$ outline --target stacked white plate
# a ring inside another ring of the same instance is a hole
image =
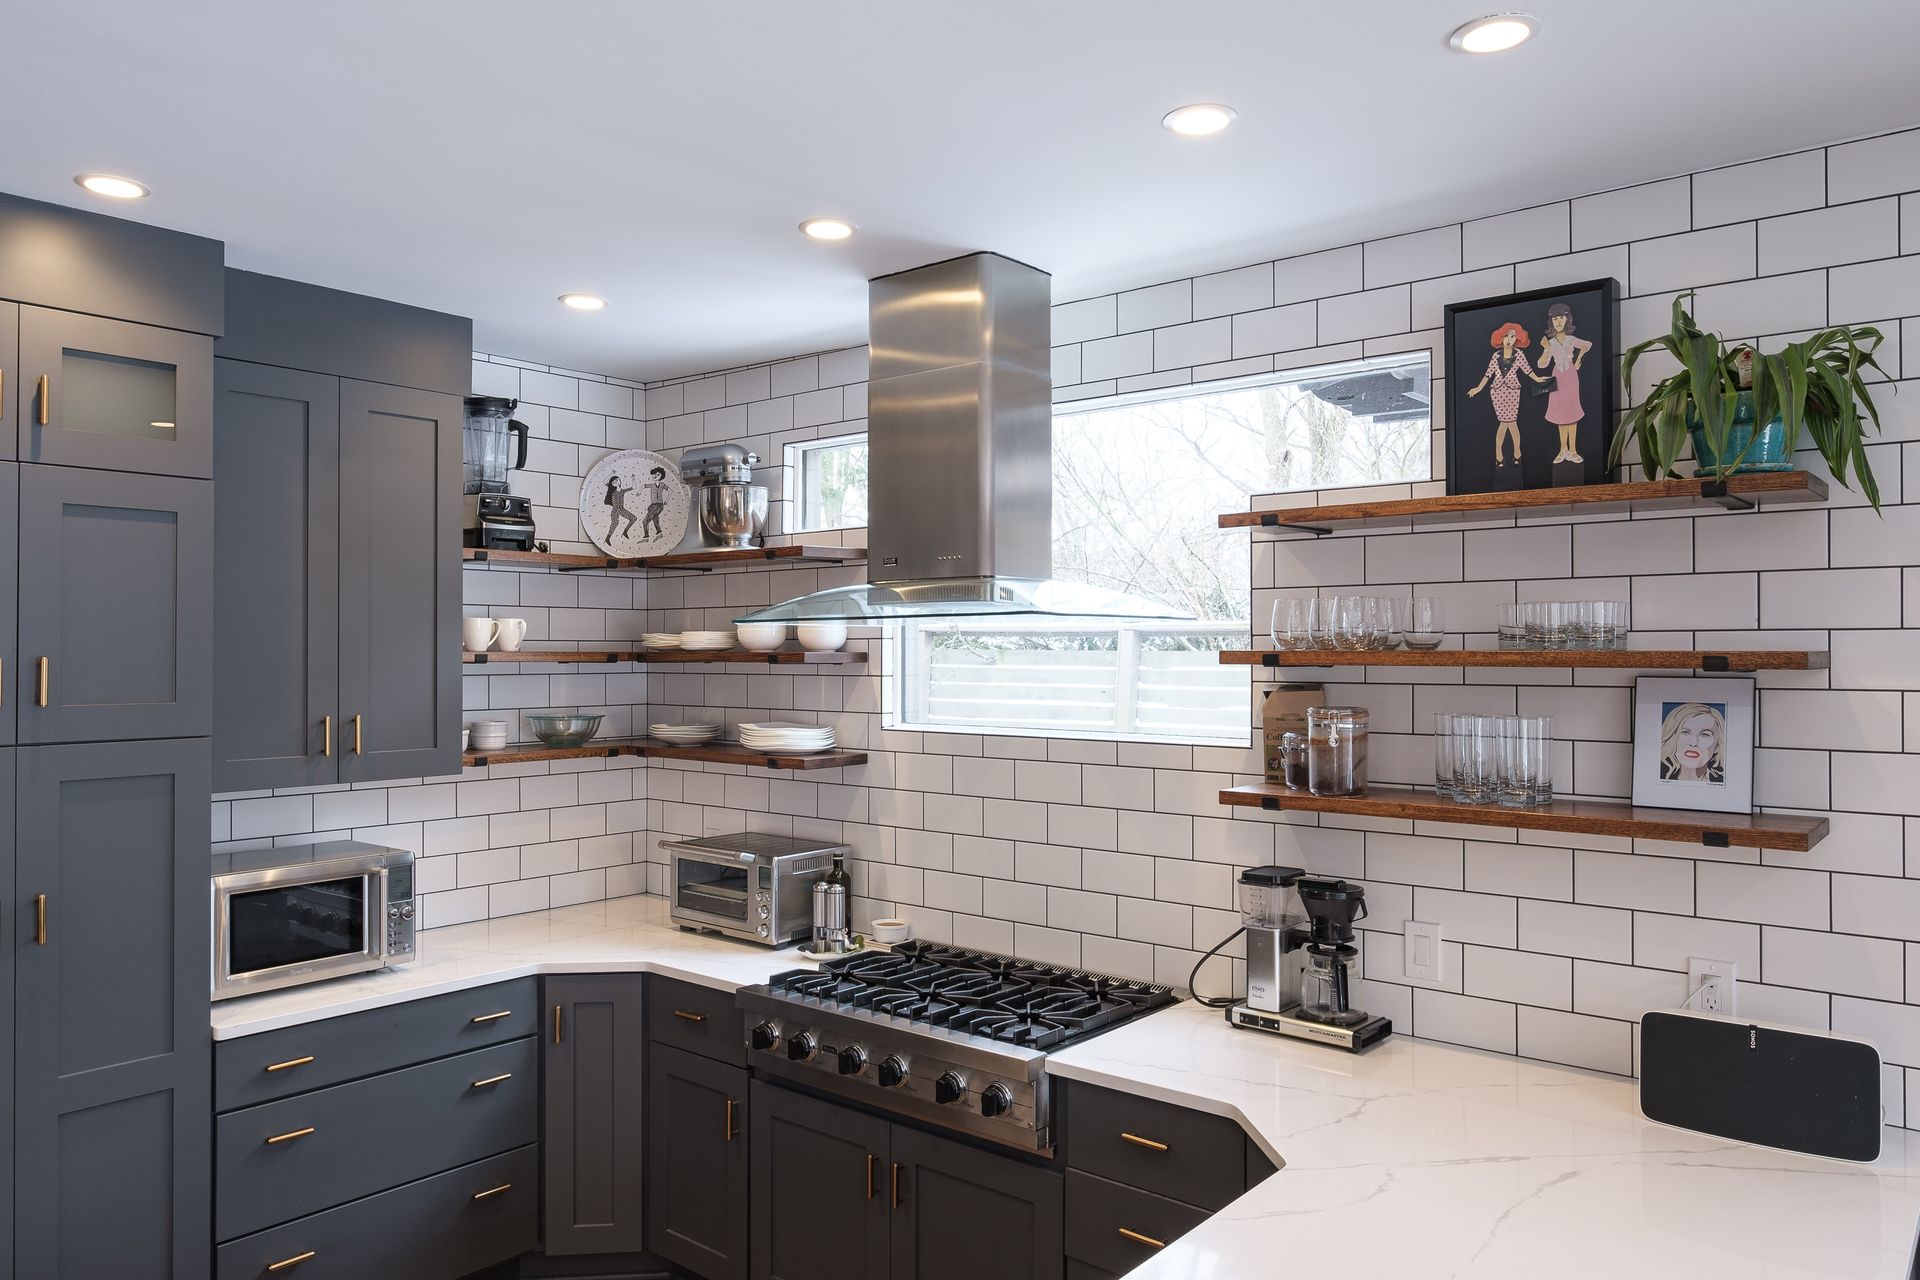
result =
[[[470,724],[470,750],[497,750],[507,746],[508,724],[505,720],[477,720]]]
[[[691,651],[716,651],[737,648],[737,638],[732,630],[719,631],[689,630],[681,632],[679,638],[681,648]]]
[[[679,633],[643,633],[641,637],[641,644],[644,648],[652,650],[678,649],[682,643]]]
[[[836,742],[833,727],[785,722],[743,723],[739,726],[741,744],[749,749],[771,754],[805,754],[832,749]]]
[[[722,727],[717,724],[691,724],[657,723],[649,726],[650,736],[666,743],[685,746],[698,745],[718,739]]]

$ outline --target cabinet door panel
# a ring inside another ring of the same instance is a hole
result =
[[[210,730],[212,485],[201,481],[62,467],[28,466],[21,473],[20,645],[27,659],[15,663],[19,738],[23,742],[71,742],[205,736]],[[37,696],[39,663],[46,661],[48,695],[44,707]]]
[[[18,361],[18,339],[19,307],[12,303],[0,303],[0,458],[12,459],[16,456],[18,432],[21,377]]]
[[[13,901],[15,874],[15,750],[0,748],[0,897]],[[9,1153],[15,1149],[14,1117],[15,1083],[13,1036],[0,1036],[0,1139]],[[13,1172],[11,1159],[0,1159],[0,1271],[14,1257],[13,1210]],[[13,1028],[15,1004],[15,954],[18,949],[18,938],[0,938],[0,1027]],[[17,912],[13,920],[0,919],[0,927],[11,929],[18,920]]]
[[[648,1206],[648,1248],[705,1280],[744,1280],[748,1272],[748,1071],[661,1044],[655,1041],[649,1045]]]
[[[203,740],[38,747],[16,751],[19,860],[10,912],[17,967],[15,1198],[17,1274],[65,1280],[127,1273],[128,1259],[140,1259],[141,1274],[197,1280],[209,1272],[210,1040],[207,1018],[209,748]],[[45,933],[39,934],[36,898],[45,895]]]
[[[346,380],[341,383],[340,688],[345,748],[340,781],[447,775],[459,773],[460,683],[460,459],[464,407],[459,397]]]
[[[891,1231],[894,1280],[969,1280],[988,1275],[1000,1280],[1058,1280],[1064,1270],[1063,1190],[1061,1174],[896,1125],[892,1126],[892,1157],[902,1180]]]
[[[211,476],[212,339],[201,335],[34,307],[20,309],[21,419],[17,434],[19,457],[24,461],[202,478]]]
[[[16,650],[18,589],[19,467],[13,463],[0,461],[0,743],[11,744],[16,741],[17,699],[8,685],[18,671]]]
[[[753,1217],[751,1274],[755,1280],[883,1280],[890,1275],[889,1228],[889,1126],[886,1121],[755,1080],[751,1086],[750,1204]]]
[[[337,378],[226,360],[215,361],[214,653],[220,677],[213,690],[214,786],[219,791],[319,785],[336,781],[342,741],[338,731],[339,384]]]
[[[559,1011],[548,1015],[544,1070],[545,1252],[551,1255],[637,1252],[644,1247],[643,1047],[644,1041],[643,979],[637,974],[551,978],[545,981],[546,1003]]]

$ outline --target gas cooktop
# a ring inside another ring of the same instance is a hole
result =
[[[1178,1000],[1166,987],[948,946],[909,941],[888,952],[872,951],[781,974],[740,994],[756,1066],[998,1141],[1034,1148],[1048,1147],[1049,1096],[1044,1071],[1044,1055]]]

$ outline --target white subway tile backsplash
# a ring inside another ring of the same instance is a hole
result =
[[[1402,333],[1411,329],[1410,292],[1408,286],[1403,284],[1321,299],[1318,306],[1318,342],[1322,344],[1343,342],[1380,335]]]
[[[1726,281],[1748,279],[1757,274],[1756,231],[1753,223],[1738,224],[1638,241],[1631,246],[1629,287],[1636,296]]]
[[[1825,150],[1817,149],[1696,173],[1692,180],[1693,225],[1707,227],[1820,207],[1825,201],[1826,171]]]
[[[1470,272],[1486,266],[1564,255],[1570,249],[1570,204],[1562,201],[1466,222],[1463,228],[1463,268]]]
[[[1895,193],[1920,190],[1920,131],[1909,130],[1827,148],[1828,183],[1827,203],[1838,204]]]
[[[1183,324],[1192,319],[1191,284],[1187,279],[1118,294],[1117,314],[1118,332],[1122,334],[1166,326]]]
[[[1772,275],[1896,256],[1901,251],[1898,201],[1891,198],[1765,219],[1758,224],[1759,274]]]
[[[1262,263],[1234,270],[1196,277],[1192,282],[1192,317],[1196,320],[1256,310],[1271,306],[1273,299],[1273,269],[1271,263]]]
[[[1461,270],[1461,226],[1451,225],[1368,242],[1363,245],[1363,285],[1369,289],[1433,277],[1457,275]]]
[[[1273,263],[1273,303],[1280,305],[1357,291],[1363,288],[1362,246],[1356,244],[1279,260]]]
[[[1691,179],[1682,177],[1581,197],[1572,201],[1571,247],[1576,250],[1657,237],[1687,230],[1691,224]]]

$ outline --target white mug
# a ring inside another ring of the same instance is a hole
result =
[[[493,644],[500,632],[499,624],[491,618],[463,618],[462,629],[463,645],[468,651],[477,653],[484,652]]]
[[[517,651],[521,646],[527,631],[527,622],[520,618],[497,618],[492,620],[496,623],[498,647],[504,651]]]

